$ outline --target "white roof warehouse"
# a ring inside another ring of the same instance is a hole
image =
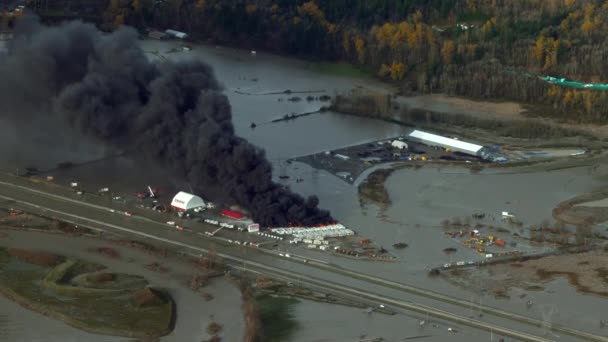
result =
[[[484,151],[484,146],[479,145],[462,141],[433,134],[417,130],[415,130],[407,136],[411,140],[415,141],[431,146],[436,146],[445,148],[449,148],[453,151],[475,156],[481,157]]]
[[[201,197],[181,191],[175,195],[172,201],[171,206],[176,209],[180,211],[186,211],[206,206],[205,203]]]

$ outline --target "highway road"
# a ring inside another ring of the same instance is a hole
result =
[[[17,203],[45,213],[50,216],[55,216],[80,225],[153,240],[167,244],[200,254],[208,252],[209,239],[173,229],[163,223],[142,216],[126,217],[122,214],[112,213],[108,207],[87,203],[74,199],[25,186],[0,181],[0,198]],[[500,324],[477,320],[451,311],[447,311],[436,307],[388,296],[389,291],[372,291],[355,287],[353,281],[335,281],[312,275],[307,272],[296,271],[291,267],[284,269],[254,260],[246,256],[236,256],[238,249],[232,248],[217,249],[218,255],[236,268],[259,272],[283,279],[293,280],[312,287],[327,290],[376,303],[380,303],[489,331],[525,341],[550,341],[547,339],[518,329],[508,328]],[[470,308],[471,302],[457,299],[433,292],[403,284],[387,281],[330,265],[313,262],[309,267],[324,268],[329,271],[363,281],[385,286],[393,290],[397,290],[435,299],[439,302],[445,302]],[[543,322],[493,308],[478,306],[480,311],[502,318],[496,322],[523,323],[537,328],[543,326]],[[608,341],[605,337],[560,326],[551,326],[550,329],[557,333],[567,334],[578,339],[593,341]],[[288,262],[297,262],[295,259]]]

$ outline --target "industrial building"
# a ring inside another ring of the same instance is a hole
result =
[[[198,196],[188,193],[181,191],[175,195],[170,205],[175,209],[179,211],[187,211],[205,207],[206,205],[202,198]]]
[[[415,130],[407,136],[409,140],[421,143],[430,146],[434,146],[449,149],[454,152],[458,152],[469,155],[484,158],[486,158],[489,153],[488,149],[484,146],[466,142],[433,134],[417,130]]]

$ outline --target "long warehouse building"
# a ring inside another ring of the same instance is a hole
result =
[[[455,152],[460,152],[469,155],[484,158],[488,153],[487,149],[484,146],[462,141],[417,130],[415,130],[409,134],[408,139],[413,141],[422,143],[429,146],[435,146],[444,148],[448,148]]]

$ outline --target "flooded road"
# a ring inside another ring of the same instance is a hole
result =
[[[293,178],[303,178],[303,183],[287,182],[297,193],[318,195],[322,207],[330,209],[336,218],[362,235],[369,237],[400,257],[397,263],[368,263],[297,249],[294,254],[306,255],[391,280],[404,282],[463,298],[472,297],[470,292],[427,277],[427,267],[458,260],[468,260],[479,256],[445,236],[440,226],[442,220],[483,212],[497,216],[503,211],[512,211],[527,224],[537,224],[551,215],[551,210],[557,203],[604,184],[593,178],[588,168],[570,169],[550,172],[501,174],[490,170],[471,175],[470,170],[426,167],[418,170],[408,169],[395,172],[385,183],[393,203],[380,220],[376,207],[361,208],[356,188],[327,173],[296,163],[285,167],[281,161],[293,157],[395,136],[403,131],[402,127],[388,123],[327,112],[279,123],[267,123],[286,114],[316,111],[326,103],[317,100],[293,102],[288,99],[295,96],[306,98],[307,94],[247,95],[271,92],[323,90],[328,96],[360,86],[371,88],[384,86],[372,80],[323,74],[316,72],[310,63],[259,53],[253,57],[249,52],[221,47],[197,46],[189,52],[168,53],[171,49],[182,47],[178,42],[142,41],[142,47],[155,59],[159,53],[169,59],[199,58],[212,65],[230,100],[237,134],[265,150],[276,171],[283,170]],[[130,191],[139,189],[149,183],[172,188],[188,188],[186,184],[144,162],[134,162],[131,157],[108,160],[53,173],[62,184],[74,180],[98,186],[105,185]],[[606,299],[577,294],[566,286],[555,286],[552,295],[538,296],[539,304],[569,307],[554,318],[558,322],[582,329],[598,329],[589,322],[605,308]],[[337,308],[304,306],[296,315],[306,329],[298,331],[297,341],[308,341],[330,335],[339,322],[360,314]],[[91,160],[111,151],[95,146],[83,150],[73,149],[36,165],[40,168],[50,168],[63,161]],[[10,328],[12,339],[4,339],[0,330],[0,341],[28,340],[31,333],[25,329],[20,313],[2,316],[0,311],[0,324]],[[15,159],[14,139],[4,143],[2,169],[10,171],[38,160],[34,154],[31,160]],[[522,312],[525,306],[518,300],[499,300],[483,295],[484,304]],[[369,323],[369,330],[390,330],[399,323],[387,321]],[[396,251],[390,247],[396,240],[410,244],[406,250]],[[338,341],[364,333],[365,328],[342,334]],[[455,254],[447,256],[441,250],[447,247],[459,248]],[[574,299],[565,300],[561,294],[577,298],[579,305],[570,305]],[[327,320],[325,327],[313,328],[319,319]],[[71,336],[72,330],[68,326],[63,337]],[[406,337],[396,330],[395,337]],[[253,121],[257,124],[256,128],[249,127]],[[40,155],[50,155],[41,149]],[[107,341],[102,337],[92,341]]]

